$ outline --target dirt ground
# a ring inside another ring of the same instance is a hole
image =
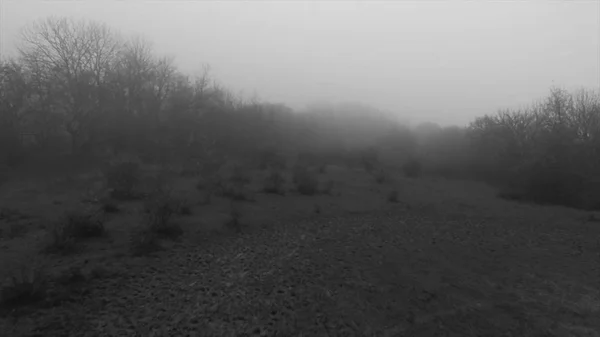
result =
[[[51,223],[70,209],[98,211],[102,208],[103,176],[98,170],[81,170],[37,178],[12,179],[0,186],[0,276],[4,279],[17,275],[52,280],[53,287],[37,302],[1,307],[0,334],[11,336],[505,336],[600,336],[600,215],[563,208],[514,203],[496,198],[496,190],[481,183],[432,177],[406,178],[398,167],[389,164],[381,181],[361,168],[333,165],[315,171],[321,184],[333,182],[332,193],[307,196],[294,192],[289,168],[285,195],[263,193],[262,187],[267,171],[245,167],[252,180],[246,188],[252,200],[236,201],[214,195],[208,204],[202,191],[197,190],[198,178],[171,172],[167,179],[176,197],[186,200],[189,210],[173,219],[185,233],[176,240],[161,240],[161,250],[142,256],[131,254],[131,241],[143,219],[143,201],[119,201],[117,213],[100,212],[108,235],[78,242],[78,251],[69,255],[43,253]],[[232,229],[232,208],[239,214],[239,225]],[[2,293],[17,291],[8,282]],[[389,200],[392,192],[397,192],[397,200]]]

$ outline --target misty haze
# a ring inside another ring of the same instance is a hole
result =
[[[600,1],[495,2],[489,1],[66,1],[0,0],[0,332],[9,336],[599,336],[600,329]]]

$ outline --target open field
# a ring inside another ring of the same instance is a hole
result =
[[[480,183],[425,176],[408,179],[396,165],[382,165],[370,175],[364,168],[334,164],[309,167],[310,174],[318,178],[320,191],[305,196],[294,187],[293,167],[282,169],[284,195],[264,192],[269,171],[246,165],[226,174],[231,181],[238,171],[241,191],[213,193],[199,185],[199,178],[172,168],[143,165],[142,191],[160,180],[180,206],[168,220],[181,235],[162,235],[147,249],[139,249],[149,206],[143,198],[124,201],[107,199],[101,170],[81,170],[36,180],[12,179],[0,187],[2,214],[0,218],[1,277],[15,277],[24,266],[25,280],[4,285],[0,329],[7,336],[482,336],[600,336],[600,215],[566,208],[519,204],[499,199],[493,189]],[[51,250],[53,222],[70,209],[93,215],[103,226],[102,232],[69,242],[69,250]]]

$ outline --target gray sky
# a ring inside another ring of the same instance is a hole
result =
[[[444,124],[453,123],[464,124],[475,116],[494,112],[499,108],[519,106],[546,95],[553,84],[569,89],[583,86],[597,89],[600,85],[600,1],[453,1],[245,1],[128,1],[94,0],[66,1],[0,0],[0,41],[3,54],[14,51],[15,38],[20,27],[33,20],[50,15],[69,16],[101,21],[126,34],[141,34],[153,41],[157,52],[174,56],[180,70],[199,71],[203,63],[209,63],[219,80],[234,91],[243,90],[249,97],[255,90],[263,100],[286,103],[297,108],[312,100],[357,100],[394,111],[415,121],[432,120]]]

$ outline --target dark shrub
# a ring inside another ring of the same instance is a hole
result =
[[[158,251],[162,250],[163,248],[160,243],[158,236],[158,234],[153,231],[149,228],[142,228],[132,232],[130,238],[130,242],[132,251],[134,255],[144,255]]]
[[[272,171],[265,179],[263,189],[264,192],[269,193],[281,195],[285,195],[285,179],[282,173],[278,171]]]
[[[228,183],[224,183],[219,189],[220,195],[234,201],[254,201],[252,194],[243,187],[238,184]]]
[[[48,286],[48,279],[44,272],[38,268],[28,268],[26,269],[22,269],[18,275],[13,275],[7,284],[2,287],[0,293],[0,302],[3,307],[8,308],[13,308],[31,304],[42,301],[46,298]]]
[[[201,199],[200,204],[204,205],[208,205],[211,201],[211,197],[213,193],[219,193],[221,192],[217,190],[217,184],[216,182],[210,183],[207,179],[201,178],[197,183],[195,187],[201,194]]]
[[[528,200],[528,196],[526,191],[521,189],[504,188],[499,191],[497,195],[499,198],[514,201],[524,201]]]
[[[65,225],[59,222],[56,222],[50,226],[48,236],[48,241],[43,250],[47,253],[62,254],[64,255],[73,253],[77,251],[78,247],[75,238],[71,236]]]
[[[299,166],[294,169],[293,176],[293,182],[295,185],[297,190],[300,194],[307,195],[314,195],[318,193],[318,180],[315,174],[311,173],[308,169],[304,167]]]
[[[388,195],[388,201],[393,203],[397,203],[398,201],[398,191],[396,190],[392,190]]]
[[[66,215],[65,229],[73,238],[86,238],[99,237],[103,236],[106,232],[104,225],[104,223],[101,218],[94,214],[81,212],[72,212]]]
[[[8,224],[8,228],[3,231],[1,227],[0,230],[0,238],[5,237],[9,239],[12,239],[25,236],[28,233],[29,229],[30,223],[28,223],[20,221],[21,222],[12,222]]]
[[[173,239],[177,238],[183,234],[182,228],[177,224],[172,221],[172,217],[180,212],[180,201],[173,198],[169,193],[163,192],[165,193],[156,193],[150,196],[145,202],[146,224],[146,229],[149,231],[162,236]]]
[[[320,206],[321,205],[315,204],[314,206],[314,210],[313,210],[315,214],[321,214],[322,210]]]
[[[586,200],[589,195],[585,193],[588,187],[593,185],[582,176],[566,168],[562,167],[557,163],[550,161],[535,160],[530,162],[519,165],[511,169],[502,183],[501,191],[498,194],[499,197],[510,200],[536,202],[534,203],[560,205],[578,208],[584,208],[589,200]]]
[[[210,184],[209,191],[217,195],[236,201],[255,201],[249,190],[245,187],[251,180],[249,176],[243,171],[241,167],[236,167],[229,178],[223,179],[222,177],[216,176]]]
[[[574,175],[565,172],[550,170],[543,170],[532,176],[529,186],[529,189],[535,201],[552,204],[557,204],[575,207],[581,205],[580,192],[582,189],[582,182]]]
[[[88,213],[80,211],[68,212],[64,217],[63,217],[51,225],[49,231],[49,240],[45,249],[46,252],[53,253],[68,254],[77,251],[77,240],[104,236],[106,232],[103,220],[95,214]]]
[[[1,207],[3,208],[0,208],[0,220],[4,220],[8,222],[15,221],[16,221],[29,218],[27,215],[23,214],[20,210],[12,208],[5,207]]]
[[[182,204],[180,208],[180,214],[188,216],[193,214],[192,208],[190,204],[184,203],[186,204]]]
[[[140,181],[141,171],[139,164],[135,162],[119,162],[121,163],[112,164],[107,168],[105,169],[104,174],[106,181],[106,185],[110,190],[111,196],[117,199],[132,199],[137,197],[136,190]]]
[[[242,224],[240,220],[241,214],[239,208],[235,206],[232,202],[230,210],[230,217],[226,223],[225,224],[226,227],[233,230],[237,232],[241,232],[242,228]]]
[[[86,281],[86,277],[83,272],[81,267],[72,266],[71,267],[60,272],[60,274],[54,279],[57,283],[65,286],[69,286]]]
[[[120,208],[119,207],[114,201],[110,200],[105,200],[102,204],[102,211],[104,211],[106,213],[116,213],[120,212]]]
[[[382,184],[387,181],[387,176],[384,170],[382,168],[375,173],[374,172],[374,176],[376,183],[381,184]]]

